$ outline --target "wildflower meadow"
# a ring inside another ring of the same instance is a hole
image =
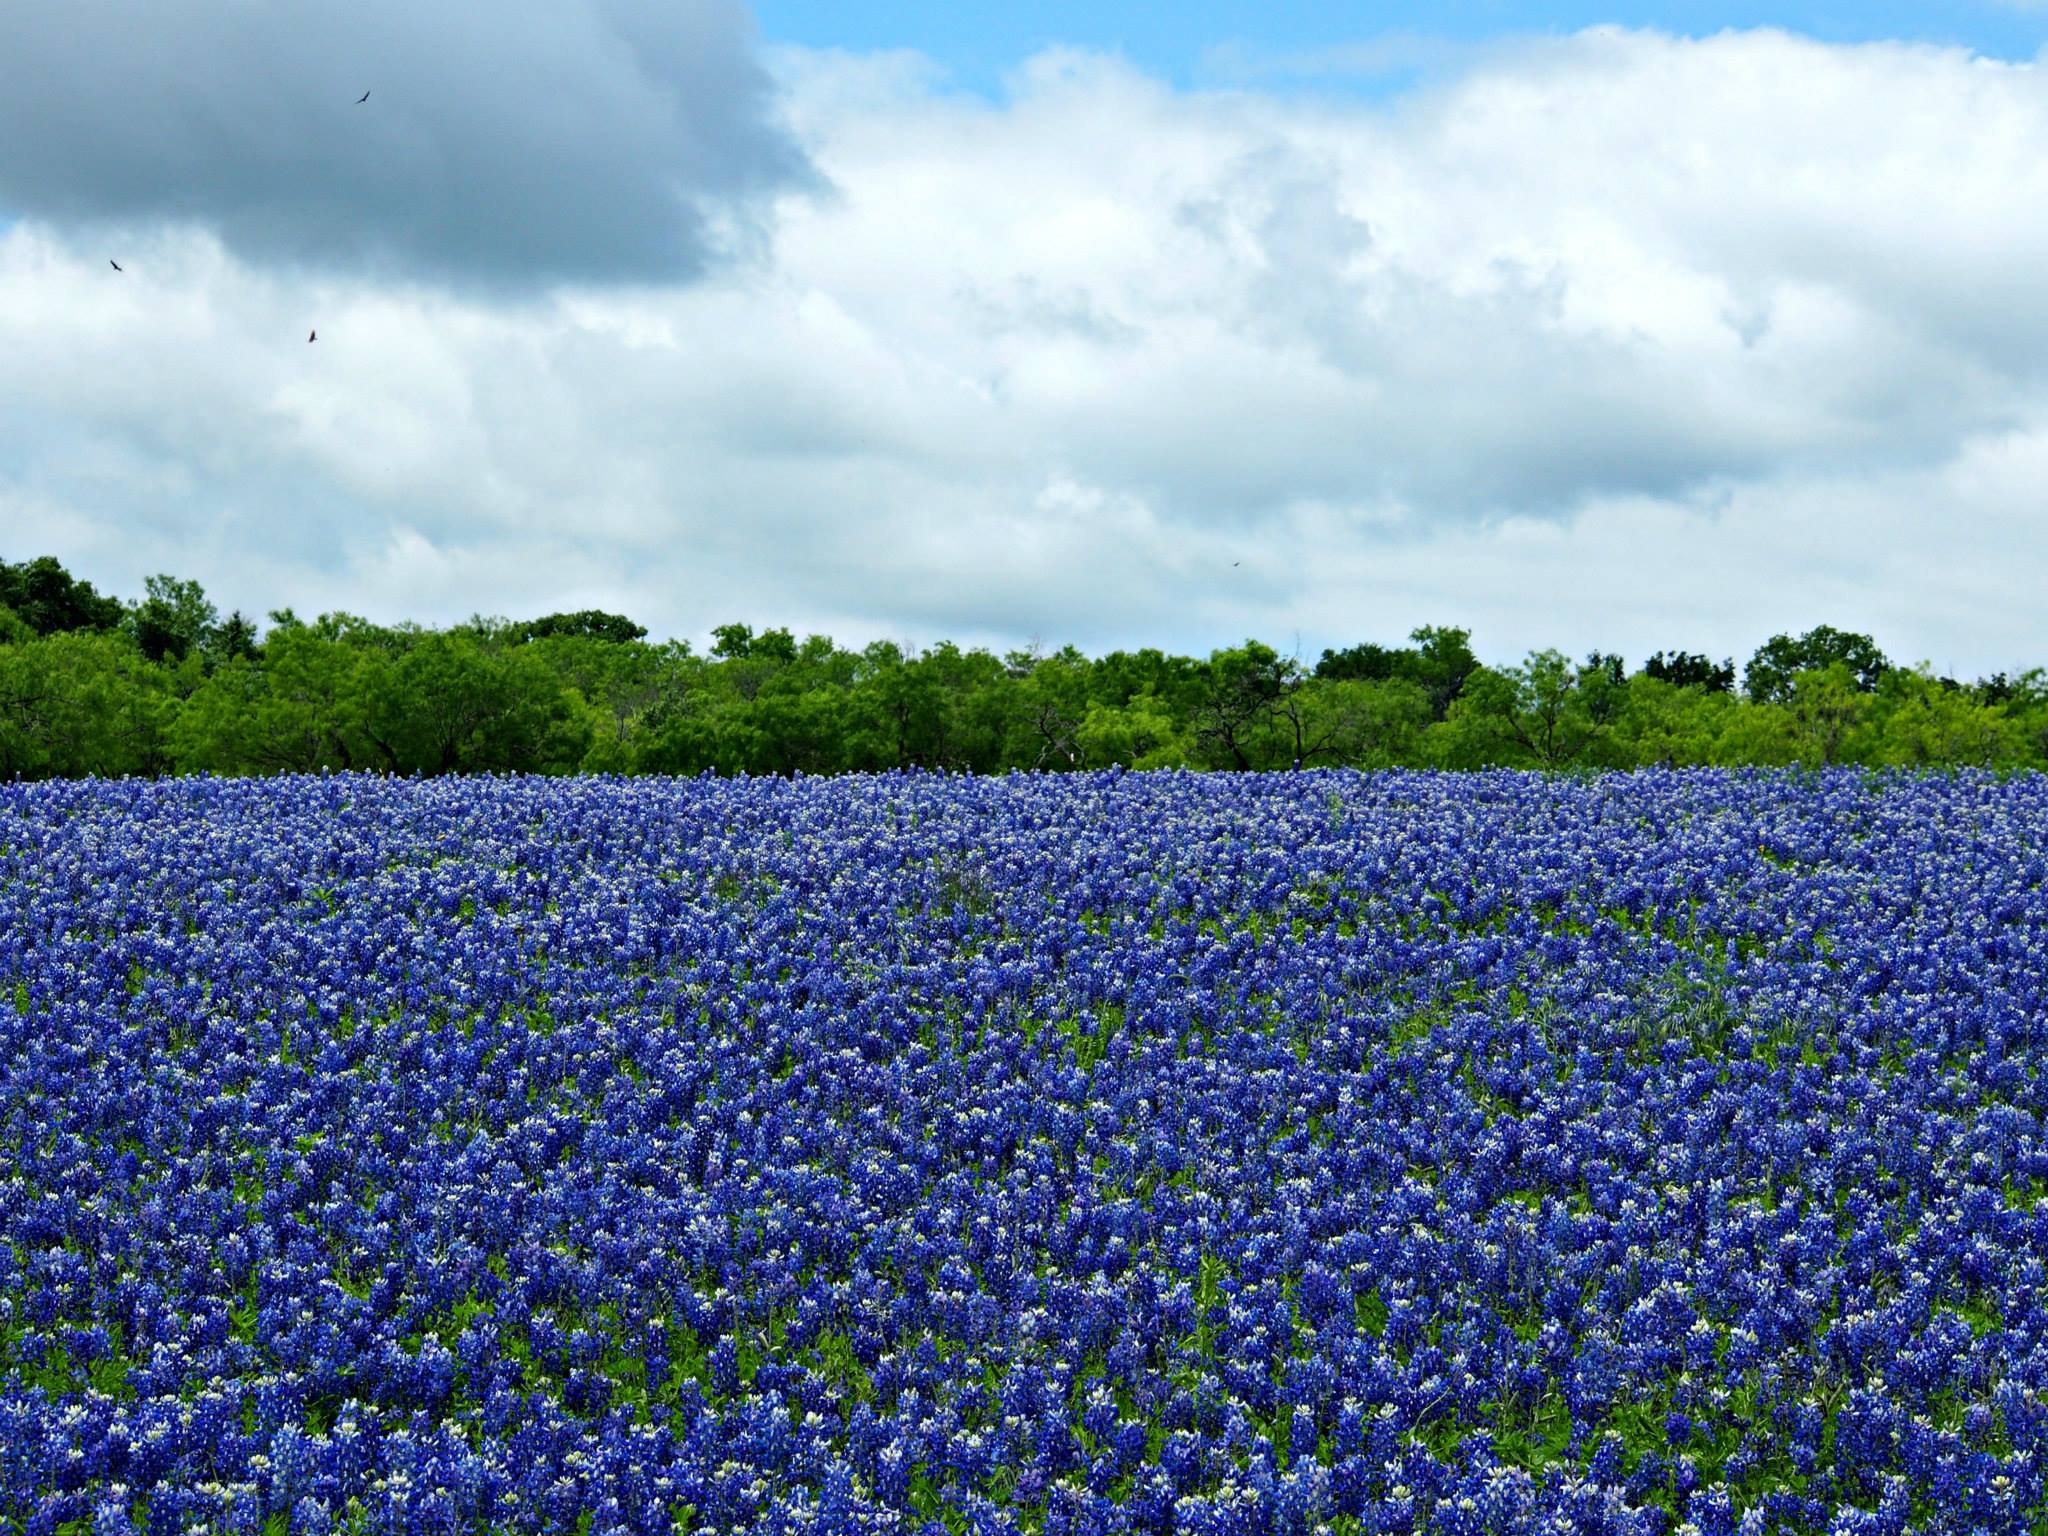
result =
[[[2048,780],[1704,770],[1577,778],[1330,771],[1255,775],[1162,773],[730,779],[197,779],[0,785],[0,1532],[53,1533],[1180,1533],[2015,1533],[2041,1530],[2048,1435]]]

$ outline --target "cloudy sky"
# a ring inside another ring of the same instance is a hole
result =
[[[124,0],[75,0],[0,13],[0,558],[54,553],[106,589],[132,594],[153,570],[198,577],[222,606],[429,620],[603,606],[689,639],[730,618],[866,638],[1210,647],[1254,634],[1302,651],[1459,622],[1494,660],[1537,646],[1745,654],[1770,632],[1825,622],[1872,631],[1895,657],[1968,673],[2048,659],[2048,54],[2048,5],[1460,3],[1361,7],[1219,3],[935,7],[890,0],[508,0],[492,8],[206,0],[143,12]]]

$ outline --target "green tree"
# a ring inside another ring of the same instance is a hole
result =
[[[561,772],[578,766],[590,744],[588,720],[541,659],[522,647],[497,648],[454,633],[424,632],[395,658],[366,650],[356,673],[362,689],[362,732],[391,772],[433,774],[486,771]]]
[[[2006,684],[2003,697],[1998,700],[2006,712],[2007,724],[2013,735],[2018,762],[2033,767],[2048,766],[2048,670],[2032,667],[2011,678],[2000,678]]]
[[[715,657],[727,659],[745,657],[751,652],[754,635],[751,626],[741,623],[729,623],[713,627],[713,653]]]
[[[1858,676],[1846,662],[1836,662],[1821,669],[1800,671],[1791,678],[1791,696],[1786,706],[1797,760],[1810,766],[1829,766],[1854,759],[1850,748],[1871,711],[1872,700],[1861,688]]]
[[[1795,678],[1802,672],[1821,671],[1840,664],[1849,674],[1852,688],[1865,693],[1874,691],[1890,664],[1870,636],[1821,625],[1796,638],[1780,634],[1772,637],[1754,653],[1744,672],[1744,691],[1753,701],[1784,704],[1792,699]]]
[[[207,644],[207,661],[209,666],[240,660],[252,659],[258,654],[259,638],[254,624],[237,609],[213,629]]]
[[[1453,702],[1459,697],[1466,682],[1479,667],[1478,658],[1471,648],[1469,631],[1456,627],[1424,625],[1411,632],[1416,648],[1414,679],[1422,685],[1428,694],[1433,720],[1445,719]]]
[[[9,608],[36,634],[45,635],[82,630],[102,632],[120,628],[125,612],[119,600],[98,594],[90,583],[73,577],[55,557],[42,556],[16,565],[0,560],[0,605]]]
[[[218,621],[218,613],[198,582],[159,574],[146,578],[146,597],[130,612],[129,627],[138,648],[149,661],[178,661],[205,650],[214,635]]]
[[[744,720],[750,732],[751,752],[747,765],[749,772],[825,774],[842,770],[844,753],[846,696],[843,690],[821,685],[803,686],[778,685],[763,690],[744,711]]]
[[[1882,679],[1873,704],[1874,760],[1883,764],[1918,767],[1940,765],[2005,766],[2018,762],[2025,752],[2024,735],[2008,717],[2004,705],[1982,703],[1969,691],[1942,683],[1924,664],[1915,668],[1892,668]]]
[[[1520,666],[1497,670],[1481,667],[1469,675],[1442,725],[1434,733],[1438,758],[1446,767],[1530,766],[1552,770],[1588,762],[1608,726],[1615,683],[1605,665],[1584,676],[1563,653],[1549,649],[1531,652]]]
[[[1709,693],[1726,693],[1734,690],[1735,672],[1732,658],[1717,664],[1704,655],[1682,651],[1665,652],[1659,651],[1645,661],[1642,674],[1652,679],[1682,688],[1696,688]]]
[[[1290,767],[1300,759],[1300,716],[1289,709],[1303,678],[1298,663],[1257,640],[1247,640],[1243,645],[1214,652],[1208,662],[1208,684],[1192,719],[1192,733],[1200,761],[1208,766],[1242,771]]]
[[[1750,766],[1779,767],[1802,761],[1789,705],[1751,702],[1745,699],[1728,712],[1714,743],[1711,764],[1728,767]]]
[[[915,670],[901,647],[890,641],[874,641],[864,648],[849,701],[849,763],[868,769],[906,768],[928,762],[933,743],[942,735],[943,701],[938,697],[936,676]]]
[[[793,665],[798,658],[799,646],[792,632],[785,627],[768,629],[753,638],[747,650],[747,655],[772,661],[785,666]]]
[[[1413,676],[1418,653],[1410,649],[1365,642],[1340,650],[1324,649],[1314,670],[1315,677],[1336,681],[1379,681]]]
[[[916,766],[990,772],[1006,765],[1002,753],[1008,726],[1010,678],[1001,660],[983,651],[964,651],[946,641],[918,653],[908,653],[891,642],[873,642],[862,652],[847,697],[847,762],[852,766],[883,768]]]
[[[1387,768],[1418,760],[1423,734],[1432,723],[1428,690],[1412,678],[1394,677],[1377,680],[1313,678],[1307,681],[1283,708],[1302,765],[1339,765],[1366,768]]]
[[[1188,741],[1175,722],[1167,705],[1154,694],[1141,693],[1120,704],[1099,703],[1091,705],[1076,734],[1076,745],[1083,767],[1104,768],[1119,765],[1135,769],[1171,768],[1189,765],[1191,758]]]
[[[1745,707],[1728,690],[1701,684],[1680,685],[1654,675],[1647,668],[1628,680],[1610,739],[1616,763],[1637,766],[1688,767],[1717,762],[1717,746],[1732,717]]]
[[[1402,679],[1423,687],[1433,719],[1442,720],[1479,663],[1471,648],[1469,631],[1461,628],[1425,625],[1410,632],[1410,647],[1389,647],[1367,642],[1339,651],[1325,650],[1314,672],[1317,677],[1333,681],[1384,681]]]
[[[164,750],[164,729],[172,709],[162,669],[149,666],[125,637],[72,629],[0,647],[0,779],[155,774],[171,766]]]
[[[1128,764],[1263,769],[1312,764],[1570,767],[1712,763],[2048,764],[2048,671],[2000,675],[1966,687],[1921,668],[1893,669],[1869,637],[1821,626],[1796,637],[1775,635],[1752,656],[1737,696],[1732,663],[1684,651],[1657,652],[1631,677],[1617,655],[1595,651],[1576,667],[1557,651],[1535,651],[1514,667],[1480,667],[1465,629],[1424,625],[1401,647],[1368,642],[1323,652],[1313,674],[1256,639],[1196,659],[1149,648],[1090,659],[1071,647],[995,655],[942,642],[921,651],[878,642],[857,653],[783,629],[721,624],[708,657],[683,644],[647,645],[643,626],[603,610],[555,613],[521,623],[479,616],[445,630],[379,625],[335,612],[308,623],[276,610],[266,636],[238,612],[222,620],[198,583],[153,575],[141,601],[125,608],[46,557],[0,567],[0,774],[306,771],[333,767],[424,773],[502,770],[816,772],[922,766],[982,772]]]
[[[174,758],[181,770],[229,773],[314,772],[391,766],[370,741],[365,713],[370,672],[388,662],[381,652],[350,641],[332,623],[307,627],[285,612],[257,657],[239,657],[218,667],[184,702],[170,733]]]
[[[568,613],[552,614],[514,626],[507,638],[516,644],[549,639],[577,639],[595,641],[617,646],[626,646],[645,638],[647,629],[622,615],[592,609]]]
[[[563,688],[574,694],[587,718],[591,744],[581,767],[590,772],[629,772],[636,766],[636,743],[642,729],[667,694],[678,685],[678,669],[694,664],[686,642],[656,647],[634,640],[616,642],[592,635],[563,633],[522,642],[542,661]]]
[[[939,735],[921,761],[925,765],[975,773],[997,772],[1008,765],[1003,754],[1013,682],[1000,659],[981,649],[964,649],[947,640],[926,648],[915,658],[914,669],[930,675],[941,706],[937,721]]]
[[[1010,679],[1011,718],[1004,756],[1008,764],[1035,770],[1070,769],[1081,765],[1085,756],[1081,736],[1091,712],[1092,669],[1087,659],[1071,646],[1045,656],[1028,651],[1012,652],[1005,660]]]
[[[1142,695],[1150,695],[1174,720],[1184,723],[1191,720],[1202,699],[1208,681],[1206,665],[1188,657],[1170,655],[1156,648],[1145,648],[1134,652],[1114,651],[1098,659],[1091,668],[1090,701],[1119,707]]]
[[[1585,664],[1577,670],[1575,688],[1585,713],[1598,733],[1608,733],[1615,724],[1625,707],[1627,696],[1627,671],[1624,659],[1618,654],[1596,651],[1589,654]]]

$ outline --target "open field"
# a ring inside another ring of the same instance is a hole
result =
[[[1334,773],[720,781],[299,779],[0,786],[0,1531],[446,1531],[1667,1532],[2038,1530],[2048,1441],[2048,781],[1699,772],[1586,779]]]

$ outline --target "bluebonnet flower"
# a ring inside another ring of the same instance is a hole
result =
[[[826,781],[299,781],[7,786],[0,807],[0,1523],[225,1527],[670,1531],[687,1507],[697,1528],[1199,1530],[1902,1530],[1917,1516],[2016,1531],[2040,1508],[2048,1435],[2039,1020],[2048,1014],[2048,864],[2033,850],[2048,793],[2037,780],[1649,773],[1592,781],[1333,774],[977,781],[918,774]]]

